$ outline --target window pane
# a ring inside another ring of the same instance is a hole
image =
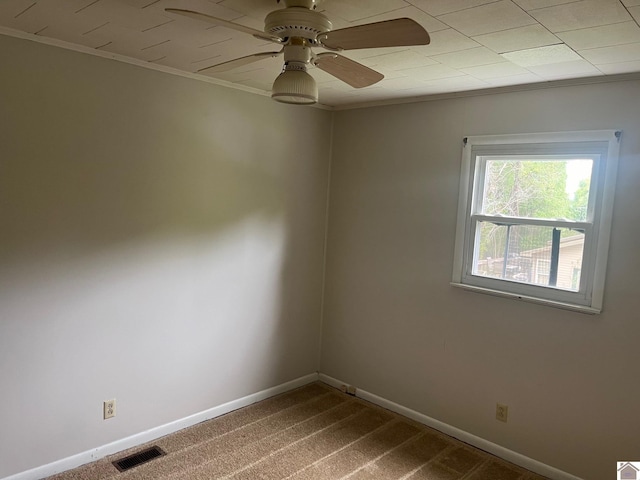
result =
[[[484,194],[482,209],[483,214],[546,219],[565,219],[577,221],[586,221],[591,174],[593,161],[589,159],[551,160],[531,160],[494,159],[486,161],[486,170]]]
[[[565,290],[579,291],[583,253],[584,237],[583,233],[567,229],[556,229],[552,227],[495,224],[490,222],[478,222],[476,249],[472,271],[474,275],[489,277],[535,285],[547,286]],[[553,256],[554,236],[555,229],[558,256]]]

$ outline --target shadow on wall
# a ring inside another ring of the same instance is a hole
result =
[[[0,446],[11,458],[0,458],[0,476],[32,468],[186,416],[314,371],[317,359],[328,148],[318,143],[322,132],[329,132],[329,113],[300,110],[293,113],[262,98],[57,49],[7,40],[11,47],[1,52],[14,68],[0,79],[0,133],[0,219],[0,382],[11,394],[2,421],[5,430],[16,434]],[[118,418],[106,428],[96,411],[102,400],[114,396],[122,400]],[[53,419],[37,404],[44,394],[57,415]],[[294,139],[287,134],[305,121],[311,126]],[[66,439],[51,446],[52,438]]]
[[[258,144],[252,156],[244,157],[245,151],[229,152],[235,142],[256,143],[261,139],[228,138],[226,142],[203,142],[197,132],[191,137],[169,127],[159,130],[113,131],[113,125],[96,121],[101,109],[96,109],[94,114],[81,119],[93,124],[98,133],[77,131],[74,119],[65,131],[52,132],[50,127],[29,128],[27,137],[9,143],[12,150],[4,153],[1,167],[3,216],[9,227],[1,238],[3,261],[10,260],[18,253],[57,250],[71,248],[75,257],[87,250],[91,252],[123,242],[142,241],[143,237],[182,233],[196,234],[209,233],[250,214],[258,214],[270,217],[282,215],[285,208],[282,187],[285,179],[278,178],[253,159],[260,155]],[[185,142],[201,141],[199,146],[185,146]],[[142,111],[140,122],[150,123]]]

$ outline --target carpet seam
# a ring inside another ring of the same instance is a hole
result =
[[[198,443],[189,445],[176,451],[166,452],[169,454],[174,454],[180,452],[188,452],[199,447],[223,438],[231,434],[236,433],[253,426],[258,423],[266,420],[274,416],[279,415],[288,410],[299,407],[304,404],[316,401],[332,394],[328,392],[326,393],[308,400],[300,404],[296,404],[265,416],[246,424],[240,426],[216,436],[207,439]],[[345,403],[344,401],[340,404],[330,408],[328,411]],[[154,442],[157,443],[160,439],[159,439]],[[303,422],[308,420],[307,418]],[[234,411],[237,412],[239,409]],[[270,436],[276,433],[269,435]]]
[[[488,458],[469,470],[469,471],[460,478],[460,480],[464,480],[468,479],[472,475],[486,465],[490,464],[492,461],[492,459]]]
[[[426,432],[419,432],[397,445],[393,448],[388,450],[382,454],[378,456],[346,475],[340,478],[339,480],[346,480],[350,477],[363,470],[367,467],[374,464],[387,455],[391,454],[391,453],[405,445],[412,442],[417,441],[422,437],[426,436]]]
[[[282,479],[283,480],[288,480],[294,476],[318,464],[323,461],[328,459],[353,445],[362,440],[372,435],[378,431],[395,423],[402,423],[398,419],[392,418],[387,422],[364,435],[323,457],[315,461],[308,465]]]
[[[360,411],[323,428],[284,446],[277,450],[272,452],[258,460],[226,476],[223,477],[219,480],[224,480],[229,479],[250,468],[264,461],[278,453],[282,452],[299,443],[323,432],[328,429],[334,427],[365,413],[365,411]],[[282,431],[283,433],[286,429]]]
[[[433,457],[416,468],[398,479],[399,480],[408,480],[419,471],[428,465],[434,462],[443,456],[454,450],[459,447],[455,444],[451,444]]]
[[[254,465],[259,463],[265,459],[281,450],[285,449],[292,445],[311,437],[327,429],[346,421],[347,420],[364,413],[364,410],[353,414],[329,425],[320,430],[314,432],[276,451],[272,452],[267,456],[240,469],[224,476],[218,478],[219,480],[226,479],[238,474]],[[271,434],[251,443],[253,444],[273,437],[312,420],[318,417],[342,406],[349,403],[345,401],[319,413]],[[183,472],[193,472],[201,468],[214,462],[215,458],[188,469]],[[174,478],[179,472],[166,477],[167,479]],[[202,445],[202,442],[196,445]]]

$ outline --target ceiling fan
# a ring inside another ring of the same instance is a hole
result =
[[[315,80],[307,71],[309,66],[314,66],[345,82],[355,88],[363,88],[374,84],[385,78],[382,74],[338,53],[345,50],[385,47],[428,45],[431,39],[425,29],[411,18],[401,18],[333,30],[331,21],[322,13],[316,10],[321,0],[283,0],[285,6],[266,15],[264,32],[202,13],[184,9],[166,8],[165,11],[236,30],[282,46],[279,51],[262,52],[201,69],[198,73],[215,73],[225,71],[263,59],[284,55],[284,68],[273,84],[271,97],[279,102],[295,104],[312,104],[318,101],[318,90]],[[312,47],[323,48],[329,52],[313,53]]]

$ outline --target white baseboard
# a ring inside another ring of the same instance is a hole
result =
[[[137,446],[208,420],[271,397],[308,384],[318,380],[318,373],[313,373],[285,383],[226,403],[184,418],[116,441],[39,467],[6,477],[2,480],[36,480],[78,467],[124,450]]]
[[[78,467],[124,450],[140,445],[257,402],[319,380],[338,389],[347,383],[323,374],[313,373],[285,383],[226,403],[184,418],[116,441],[33,469],[6,477],[1,480],[36,480]],[[361,389],[356,389],[356,396],[423,424],[534,472],[554,480],[581,480],[580,478],[513,451],[450,425]]]
[[[471,445],[524,468],[553,480],[582,480],[580,478],[518,453],[484,439],[445,423],[381,397],[358,388],[356,388],[356,396],[365,400],[428,426]],[[348,383],[340,381],[321,373],[318,377],[320,381],[336,388],[340,388]]]

